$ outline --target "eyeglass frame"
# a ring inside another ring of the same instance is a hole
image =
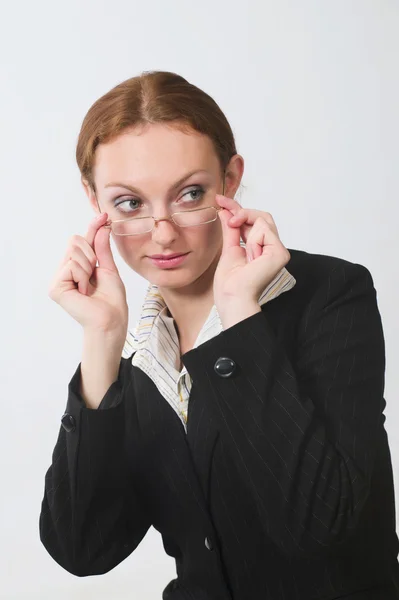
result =
[[[183,214],[187,212],[192,212],[205,209],[206,208],[214,208],[216,212],[215,218],[210,221],[205,222],[199,224],[204,224],[208,223],[213,222],[217,219],[218,212],[222,210],[222,207],[208,206],[199,208],[193,209],[185,211],[179,211],[174,213],[168,217],[162,218],[155,218],[154,216],[138,217],[130,217],[126,219],[111,220],[109,219],[105,222],[104,227],[111,228],[112,223],[126,222],[127,221],[135,220],[153,218],[153,225],[151,229],[145,232],[141,233],[134,234],[130,233],[126,234],[114,233],[114,235],[121,236],[134,236],[141,235],[152,232],[155,226],[156,222],[165,220],[169,220],[179,227],[183,228],[187,227],[191,227],[193,225],[185,226],[181,226],[173,220],[173,216],[177,214]],[[223,190],[222,194],[224,194],[225,182],[225,169],[223,172]],[[100,214],[102,213],[96,193],[96,199]]]

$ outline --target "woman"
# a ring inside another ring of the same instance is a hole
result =
[[[83,357],[69,384],[67,402],[51,464],[47,472],[40,521],[40,539],[55,561],[77,577],[109,572],[135,550],[151,525],[161,533],[165,551],[176,560],[177,577],[165,587],[162,598],[172,600],[399,599],[398,539],[395,533],[392,469],[384,421],[384,338],[372,276],[366,267],[338,258],[284,248],[270,212],[242,208],[234,199],[243,174],[243,158],[237,153],[232,131],[220,108],[208,95],[179,76],[168,72],[146,72],[115,87],[91,107],[83,122],[77,146],[77,160],[85,190],[96,215],[85,237],[73,236],[48,294],[84,327]],[[150,283],[134,333],[128,332],[128,309],[125,290],[108,243],[110,233],[123,260]],[[156,254],[181,257],[162,261],[152,258]]]

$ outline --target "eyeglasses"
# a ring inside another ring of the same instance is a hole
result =
[[[209,223],[216,220],[217,214],[223,208],[210,206],[173,213],[170,217],[158,219],[152,216],[148,217],[134,217],[126,219],[107,221],[104,227],[111,228],[112,233],[119,236],[123,236],[138,235],[152,231],[156,221],[170,220],[180,227],[190,227]]]
[[[223,207],[205,206],[200,208],[190,209],[180,212],[173,213],[170,217],[160,218],[158,219],[152,216],[138,217],[132,217],[125,219],[112,220],[108,219],[103,227],[111,228],[112,234],[120,236],[127,236],[140,235],[152,231],[156,221],[170,220],[179,227],[189,227],[196,226],[216,221],[218,213]],[[223,194],[224,192],[225,182],[223,177]],[[99,207],[100,213],[102,212]]]

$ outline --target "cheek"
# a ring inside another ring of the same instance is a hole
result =
[[[113,236],[112,238],[118,251],[123,260],[133,268],[140,263],[143,255],[143,246],[139,239],[135,239],[130,236],[122,237],[124,236]]]
[[[214,251],[216,247],[223,245],[223,238],[222,225],[218,217],[217,221],[213,222],[210,227],[207,236],[208,244],[211,250]]]
[[[195,231],[194,227],[187,238],[187,247],[191,247],[193,249],[201,249],[210,253],[214,252],[215,246],[218,246],[222,240],[222,226],[220,221],[203,225]]]

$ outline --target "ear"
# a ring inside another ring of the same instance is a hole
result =
[[[91,206],[96,213],[100,214],[100,212],[95,192],[92,188],[88,181],[84,179],[82,176],[81,181],[82,185],[87,196],[89,200]]]
[[[236,193],[240,185],[242,177],[244,170],[244,160],[242,156],[237,154],[231,158],[229,163],[226,168],[225,181],[224,195],[230,198],[234,199]]]

